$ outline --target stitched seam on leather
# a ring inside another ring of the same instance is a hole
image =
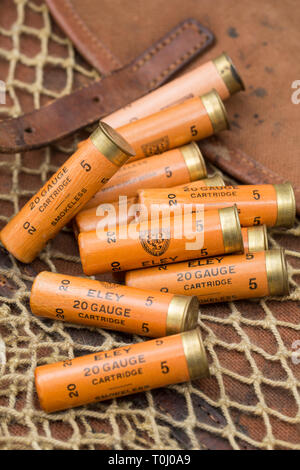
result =
[[[93,43],[102,49],[105,54],[112,62],[116,67],[120,67],[122,65],[121,64],[98,38],[96,38],[92,32],[81,19],[78,15],[76,11],[70,1],[71,0],[65,0],[65,4],[68,9],[69,7],[69,10],[74,19],[83,32],[87,34]],[[99,62],[98,58],[97,61]]]
[[[209,39],[209,36],[202,31],[198,29],[196,25],[188,21],[187,20],[180,28],[158,44],[133,66],[132,71],[135,72],[138,70],[156,54],[164,47],[168,45],[184,32],[187,28],[191,28],[195,30],[200,36],[204,36],[204,39],[199,44],[195,46],[188,52],[185,55],[178,59],[172,64],[156,78],[151,81],[150,86],[151,86],[157,82],[171,70],[187,59],[190,56]]]
[[[158,82],[165,76],[169,74],[172,70],[177,68],[180,64],[184,62],[196,52],[205,42],[206,41],[201,41],[203,42],[198,43],[195,47],[185,54],[180,58],[172,64],[155,79],[150,83],[149,87],[151,88],[155,86],[157,82]]]
[[[143,66],[146,62],[150,60],[152,56],[159,52],[162,48],[168,45],[188,28],[190,28],[190,27],[195,30],[200,34],[198,35],[203,35],[204,33],[200,30],[192,23],[188,21],[187,21],[179,28],[168,36],[168,37],[161,41],[154,47],[141,59],[137,62],[134,64],[133,69],[134,73],[136,71]],[[208,38],[207,34],[206,36],[205,34],[206,38]]]
[[[209,40],[209,36],[203,33],[194,23],[187,21],[176,31],[175,31],[168,37],[162,41],[142,59],[134,65],[132,71],[135,72],[140,68],[162,49],[172,42],[188,28],[194,29],[200,36],[204,35],[204,39],[199,44],[195,46],[183,56],[178,59],[165,70],[156,78],[150,82],[149,87],[152,87],[171,71],[177,67],[193,54]],[[96,44],[102,48],[104,53],[109,57],[116,66],[120,66],[120,64],[114,56],[110,52],[103,43],[98,40],[78,15],[70,1],[71,0],[65,0],[65,4],[69,9],[74,19],[84,32],[86,32],[90,38],[92,42]]]

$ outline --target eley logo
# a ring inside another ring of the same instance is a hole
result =
[[[140,234],[140,241],[145,251],[149,254],[153,256],[161,256],[168,250],[170,243],[170,229],[164,230],[162,229],[154,233],[151,230],[142,232]]]
[[[4,81],[0,80],[0,105],[2,105],[6,104],[6,85]]]

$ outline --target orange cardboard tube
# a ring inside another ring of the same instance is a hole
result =
[[[30,302],[32,313],[38,316],[79,324],[114,330],[151,337],[159,337],[177,333],[195,328],[197,323],[199,304],[196,297],[188,297],[143,290],[121,285],[47,272],[42,272],[36,277],[31,291]]]
[[[177,187],[173,190],[165,189],[147,189],[139,191],[139,201],[149,210],[152,204],[159,204],[164,208],[168,208],[172,210],[179,207],[183,204],[203,204],[205,210],[226,207],[236,204],[238,209],[241,225],[246,226],[260,225],[264,224],[268,226],[283,226],[290,227],[294,224],[296,211],[294,193],[290,183],[272,185],[268,184],[264,185],[249,185],[235,186],[217,187],[213,188],[203,187],[201,181]]]
[[[179,334],[135,344],[131,344],[109,351],[104,351],[48,365],[38,367],[35,372],[35,380],[37,393],[43,410],[49,413],[132,394],[208,376],[209,372],[206,354],[198,328],[197,329]]]
[[[241,299],[256,298],[271,295],[287,295],[289,291],[287,268],[284,253],[280,250],[272,250],[263,252],[250,253],[193,260],[180,263],[133,271],[126,273],[126,285],[137,287],[150,284],[152,289],[162,292],[170,292],[182,295],[197,295],[201,304],[230,301]]]
[[[244,89],[244,85],[240,76],[236,68],[227,54],[223,53],[215,59],[207,62],[187,73],[172,81],[123,108],[106,117],[105,122],[116,128],[137,120],[161,110],[179,103],[191,97],[204,95],[214,89],[218,92],[222,100],[226,100],[232,95]]]
[[[154,218],[149,225],[148,221],[107,229],[80,233],[78,239],[81,261],[85,274],[92,275],[97,273],[125,271],[131,269],[143,268],[155,265],[178,262],[179,260],[211,256],[216,254],[229,253],[243,251],[243,243],[240,225],[236,208],[232,207],[220,210],[208,211],[204,213],[199,212],[187,215],[183,214],[177,215],[170,219],[160,218]]]
[[[136,155],[131,161],[161,153],[173,148],[181,146],[195,140],[200,140],[222,130],[227,129],[229,125],[224,105],[217,92],[214,90],[205,95],[189,99],[181,103],[118,128],[121,135],[131,144],[135,151]]]
[[[83,210],[98,206],[103,203],[117,201],[120,195],[131,197],[137,196],[138,189],[166,187],[171,187],[208,177],[204,160],[200,150],[196,143],[192,143],[177,149],[170,150],[160,155],[155,155],[147,159],[143,159],[124,165],[111,179],[86,205]]]
[[[25,263],[31,262],[43,248],[49,239],[53,238],[73,217],[86,203],[111,177],[118,169],[134,152],[124,139],[105,123],[100,123],[99,127],[78,151],[68,159],[65,163],[6,226],[1,233],[1,242],[17,259]]]
[[[138,220],[140,215],[143,211],[138,202],[138,196],[123,200],[122,198],[119,202],[106,203],[106,206],[101,204],[101,207],[92,207],[88,209],[80,211],[76,216],[74,222],[74,230],[77,237],[81,231],[82,232],[95,231],[100,224],[103,224],[104,218],[107,226],[112,225],[119,225],[128,224],[134,220]],[[226,185],[219,175],[214,176],[214,177],[203,179],[201,183],[204,186]],[[101,191],[97,194],[101,195]],[[89,202],[92,203],[93,199]],[[152,156],[149,161],[153,158]]]

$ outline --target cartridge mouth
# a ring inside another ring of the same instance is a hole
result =
[[[205,162],[201,151],[198,146],[194,141],[189,144],[181,147],[180,150],[184,158],[187,167],[190,174],[191,181],[202,179],[207,177],[207,171]]]
[[[200,97],[203,104],[207,112],[211,122],[213,129],[214,133],[217,133],[223,130],[229,129],[230,127],[226,109],[223,102],[215,88],[208,93],[205,94]]]
[[[94,131],[90,137],[90,139],[97,149],[109,160],[113,163],[118,166],[122,166],[129,158],[135,156],[135,151],[127,141],[116,131],[110,126],[104,122],[100,120],[98,128]]]
[[[274,187],[276,192],[277,198],[277,215],[276,226],[291,227],[295,224],[296,210],[296,205],[294,192],[291,183],[288,182],[283,184],[275,184]]]
[[[167,317],[167,321],[166,334],[169,335],[178,333],[190,330],[195,328],[197,324],[199,309],[199,302],[196,296],[188,297],[189,296],[174,295],[174,296],[170,303],[168,310]]]
[[[217,174],[213,176],[202,180],[200,183],[202,184],[203,181],[204,186],[211,187],[221,187],[225,186],[225,183],[222,177],[218,174]]]
[[[188,331],[181,333],[182,342],[185,355],[187,362],[190,378],[192,380],[208,377],[210,376],[208,362],[206,353],[202,339],[199,326],[195,330]]]
[[[223,236],[223,240],[225,253],[244,252],[244,246],[242,232],[238,212],[236,205],[232,207],[224,208],[218,210],[222,229]]]
[[[244,91],[245,87],[244,83],[241,77],[231,59],[225,52],[212,61],[216,67],[219,74],[223,80],[231,96],[232,95],[240,91]]]
[[[285,253],[283,249],[276,249],[270,250],[265,252],[266,268],[269,290],[270,295],[275,295],[280,296],[289,295],[290,291],[289,288],[288,275],[287,264],[285,256]]]
[[[268,243],[267,230],[266,225],[259,225],[261,226],[257,226],[249,227],[247,228],[248,240],[248,251],[251,252],[255,252],[264,251],[268,250]]]

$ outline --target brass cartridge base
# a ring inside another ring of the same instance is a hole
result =
[[[276,226],[291,227],[295,224],[296,210],[296,205],[294,192],[291,183],[285,183],[283,184],[275,184],[274,187],[276,191],[277,197],[277,204],[278,208]]]
[[[244,252],[244,248],[243,239],[240,222],[236,205],[235,206],[226,208],[219,209],[219,215],[222,229],[224,246],[225,253]]]
[[[202,180],[200,183],[202,184],[203,181],[203,188],[204,186],[211,187],[221,187],[225,186],[225,182],[221,176],[217,174],[213,176]]]
[[[249,252],[255,252],[264,251],[268,250],[268,246],[267,229],[265,225],[261,225],[257,226],[249,227],[247,228],[248,236],[248,248]]]
[[[189,297],[187,296],[175,295],[171,302],[169,306],[167,317],[167,326],[166,331],[167,335],[174,334],[194,329],[196,327],[198,318],[199,310],[199,302],[196,296]]]
[[[135,151],[127,141],[117,132],[110,126],[101,120],[99,123],[99,127],[94,131],[90,137],[91,140],[97,149],[109,160],[113,163],[118,166],[122,166],[130,157],[135,156]]]
[[[202,179],[207,177],[207,171],[204,159],[201,151],[198,146],[194,141],[189,144],[181,147],[180,150],[183,156],[190,174],[191,181]]]
[[[199,328],[182,333],[181,336],[183,344],[184,351],[186,358],[189,370],[190,380],[193,380],[201,378],[209,377],[210,373],[209,372],[208,362],[206,353]]]
[[[225,53],[224,53],[219,56],[213,61],[216,67],[219,74],[223,80],[227,88],[231,95],[232,95],[242,90],[245,90],[245,86],[242,79],[232,61],[230,57]]]
[[[272,250],[266,251],[266,269],[270,295],[274,295],[278,296],[289,295],[289,287],[287,265],[285,257],[285,252],[281,249],[276,249]]]
[[[224,104],[217,91],[213,89],[212,91],[201,96],[201,100],[207,112],[211,122],[215,134],[216,133],[230,128],[229,122],[226,110]]]

